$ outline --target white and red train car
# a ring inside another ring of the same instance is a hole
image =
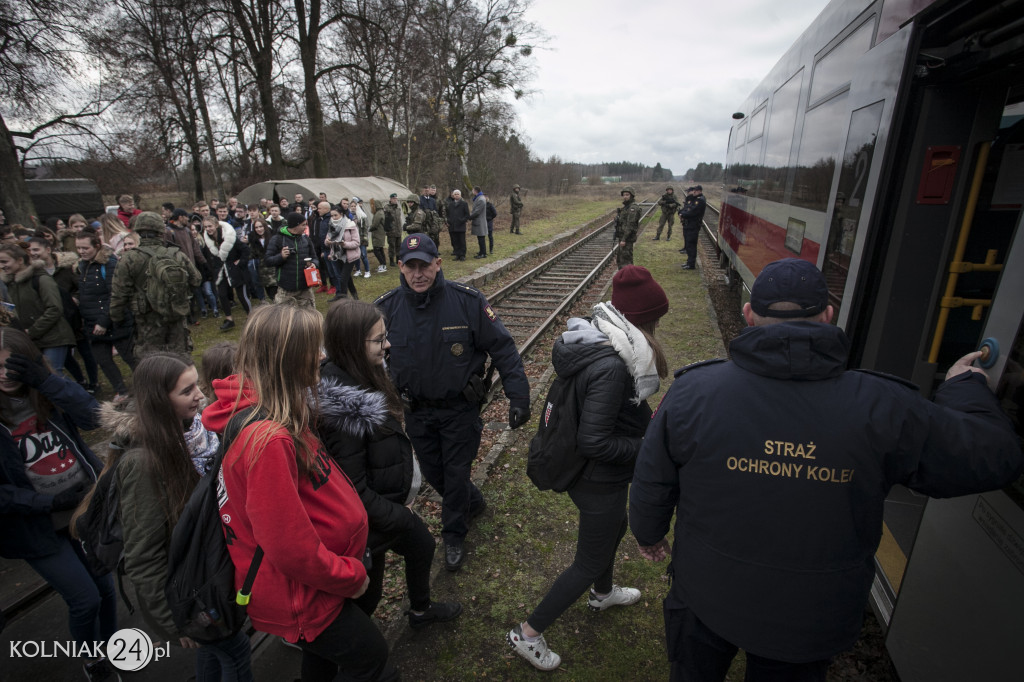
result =
[[[956,358],[983,345],[992,350],[986,362],[993,387],[1020,434],[1024,435],[1024,228],[1024,0],[833,0],[739,108],[729,138],[718,242],[746,291],[765,264],[787,256],[815,262],[827,275],[838,323],[853,339],[852,365],[910,378],[928,394]],[[1004,490],[949,500],[930,500],[899,488],[887,499],[884,538],[877,555],[877,577],[871,597],[895,665],[903,680],[1024,680],[1017,650],[1024,632],[1024,481]]]

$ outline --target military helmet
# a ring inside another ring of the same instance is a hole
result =
[[[620,193],[620,195],[628,192],[631,196],[635,198],[636,194],[634,188],[631,186],[626,186]]]
[[[515,184],[513,187],[513,189],[521,189],[520,185],[519,184]]]
[[[142,212],[133,219],[132,227],[135,232],[157,232],[162,234],[165,228],[164,222],[161,216],[153,212]]]
[[[407,197],[406,201],[410,202],[414,202],[418,203],[419,201],[419,196],[415,194],[411,194]]]

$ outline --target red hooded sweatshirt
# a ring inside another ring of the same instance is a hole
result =
[[[296,642],[301,638],[312,642],[340,614],[346,598],[355,594],[365,581],[366,571],[361,559],[365,550],[368,527],[366,512],[355,489],[340,468],[335,466],[312,431],[304,434],[304,440],[319,454],[314,469],[300,475],[296,457],[296,448],[286,431],[271,421],[251,423],[239,433],[226,454],[222,465],[221,516],[227,529],[229,553],[235,566],[235,585],[242,585],[257,545],[266,552],[254,583],[248,613],[256,629]],[[202,423],[210,430],[223,434],[240,393],[239,410],[256,402],[250,392],[240,390],[236,376],[212,382],[218,399],[203,412]],[[258,452],[254,446],[269,429],[271,436]]]

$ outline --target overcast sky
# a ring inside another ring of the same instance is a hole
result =
[[[563,0],[535,0],[528,16],[550,36],[546,48],[535,51],[534,96],[515,104],[521,128],[534,154],[544,160],[555,154],[567,162],[634,161],[652,166],[658,162],[680,176],[701,161],[723,162],[732,113],[827,4],[829,0],[723,0],[699,3],[676,0],[590,0],[582,3]]]

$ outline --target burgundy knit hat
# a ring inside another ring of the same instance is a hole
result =
[[[628,265],[621,268],[614,276],[612,282],[612,305],[625,316],[628,321],[637,326],[659,319],[666,314],[669,308],[669,302],[663,289],[653,278],[647,269],[639,266]]]

